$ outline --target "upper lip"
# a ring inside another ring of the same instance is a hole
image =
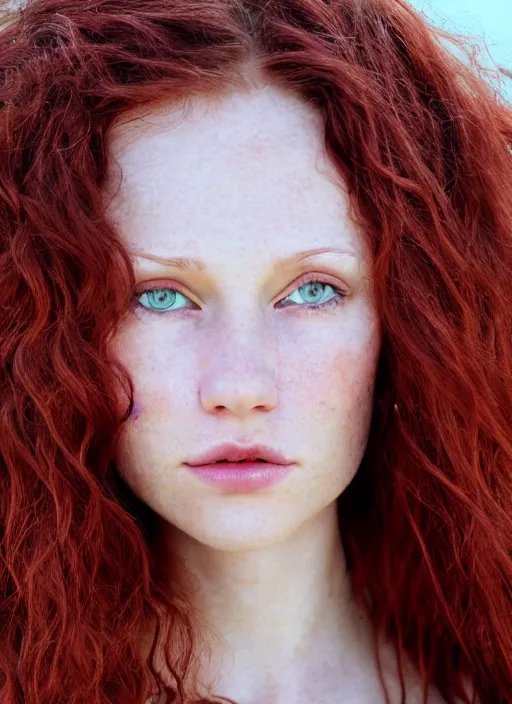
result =
[[[268,446],[262,445],[240,445],[235,443],[227,442],[218,445],[195,457],[185,464],[196,466],[209,464],[224,460],[235,462],[242,460],[254,460],[261,459],[274,464],[286,465],[293,464],[282,453]]]

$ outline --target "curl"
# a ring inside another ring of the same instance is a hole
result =
[[[206,636],[181,591],[166,592],[152,554],[152,513],[123,486],[112,460],[115,444],[134,405],[129,377],[110,356],[108,343],[127,310],[134,283],[130,260],[104,210],[109,128],[129,111],[198,94],[216,95],[245,86],[252,66],[317,107],[324,119],[326,148],[349,189],[354,216],[371,245],[375,291],[384,332],[374,414],[368,447],[356,477],[339,500],[339,520],[356,595],[368,604],[376,634],[385,633],[396,646],[399,665],[407,655],[419,670],[425,687],[435,683],[448,703],[472,701],[467,685],[482,702],[505,703],[512,689],[512,348],[512,112],[462,37],[435,28],[402,0],[90,0],[35,0],[17,13],[6,15],[0,37],[0,277],[2,297],[0,320],[0,498],[2,632],[0,646],[0,699],[6,703],[140,704],[163,693],[167,702],[211,702],[216,698],[196,691],[197,660]],[[162,641],[169,680],[156,668],[156,643]],[[141,636],[155,626],[150,653],[141,653]],[[116,400],[120,385],[128,390],[129,408],[123,411]],[[466,66],[443,45],[449,41],[471,60]]]

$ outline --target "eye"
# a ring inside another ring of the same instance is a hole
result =
[[[171,309],[177,302],[190,300],[174,288],[159,288],[157,289],[150,289],[136,295],[139,305],[148,310],[158,312],[158,311],[165,312]],[[173,310],[175,310],[184,306],[179,306]]]
[[[285,308],[291,306],[305,308],[309,310],[318,310],[336,307],[342,303],[347,294],[333,284],[323,280],[318,274],[307,274],[301,280],[293,293],[280,301],[278,305]],[[134,305],[139,306],[149,312],[159,314],[182,309],[187,307],[187,301],[195,306],[188,297],[171,287],[149,289],[134,295]]]
[[[322,280],[316,274],[307,274],[305,278],[303,277],[302,282],[299,287],[295,289],[294,293],[282,300],[285,305],[284,307],[288,307],[288,301],[311,310],[317,310],[336,307],[341,304],[343,300],[348,295],[339,288],[328,282]],[[305,298],[305,305],[301,305],[301,301]]]

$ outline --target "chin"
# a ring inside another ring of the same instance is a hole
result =
[[[299,528],[301,522],[293,512],[288,517],[282,507],[278,510],[268,511],[258,511],[243,505],[226,508],[222,511],[206,511],[202,507],[201,516],[191,521],[192,512],[182,517],[166,517],[168,523],[185,535],[213,549],[229,552],[240,552],[258,550],[270,547],[285,540]]]

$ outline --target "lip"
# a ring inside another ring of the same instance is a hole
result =
[[[252,493],[273,486],[285,479],[293,469],[294,465],[289,465],[256,462],[228,463],[214,463],[197,466],[185,465],[188,469],[204,483],[215,486],[225,493]]]
[[[206,465],[210,465],[223,460],[230,462],[235,462],[243,460],[255,460],[258,458],[262,459],[271,464],[285,466],[293,464],[292,460],[287,459],[283,454],[270,446],[257,444],[249,445],[242,445],[230,442],[226,442],[217,445],[187,462],[185,464],[192,467],[196,467]],[[257,464],[261,466],[262,462]]]
[[[206,484],[215,486],[225,493],[248,493],[261,490],[281,482],[293,470],[295,463],[286,458],[281,452],[267,445],[242,445],[230,442],[220,444],[201,454],[184,464],[193,474]],[[252,461],[258,458],[265,462]]]

